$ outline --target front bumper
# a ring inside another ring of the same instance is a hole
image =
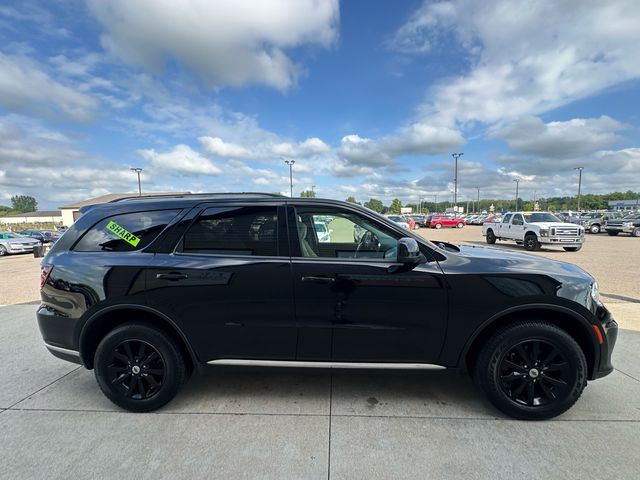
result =
[[[615,225],[617,226],[606,225],[605,228],[608,231],[614,231],[626,233],[632,233],[635,227],[631,226],[629,227],[621,226]]]
[[[618,329],[618,324],[605,306],[599,306],[595,315],[598,317],[603,334],[603,342],[600,346],[600,356],[598,364],[594,366],[593,371],[589,379],[591,380],[604,377],[612,372],[614,368],[611,359],[613,350],[617,341]]]
[[[550,236],[546,237],[540,236],[539,241],[540,244],[572,247],[581,246],[585,241],[585,237],[566,237]]]
[[[12,254],[17,253],[28,253],[33,252],[34,248],[34,247],[38,245],[16,244],[14,245],[9,243],[7,251]]]

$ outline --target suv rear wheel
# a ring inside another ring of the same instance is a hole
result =
[[[491,336],[480,352],[474,371],[475,380],[494,406],[506,414],[520,419],[537,420],[552,418],[568,410],[578,399],[586,386],[587,366],[584,354],[578,344],[567,332],[552,324],[541,321],[522,321],[499,330]]]
[[[160,408],[174,398],[188,378],[187,366],[179,347],[173,338],[162,331],[149,325],[131,323],[115,328],[102,339],[95,353],[94,365],[96,379],[103,393],[115,404],[129,411],[144,412]]]

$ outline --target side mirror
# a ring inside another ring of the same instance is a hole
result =
[[[388,272],[391,273],[396,273],[410,271],[425,260],[424,257],[420,251],[418,243],[415,239],[408,237],[404,237],[398,240],[397,249],[397,262],[401,265],[393,265],[389,267]]]

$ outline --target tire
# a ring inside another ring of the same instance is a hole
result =
[[[616,236],[620,233],[619,231],[607,230],[608,235],[611,236]]]
[[[536,235],[531,233],[524,236],[524,246],[527,251],[536,251],[540,249],[540,245]]]
[[[582,246],[577,246],[579,247],[563,247],[564,250],[568,252],[576,252],[580,250],[581,250]]]
[[[533,320],[518,322],[503,328],[494,333],[485,344],[478,355],[474,370],[474,379],[493,405],[504,413],[515,418],[527,420],[542,420],[552,418],[565,412],[578,400],[587,383],[587,363],[583,352],[575,340],[565,331],[555,325],[546,322]]]
[[[593,224],[589,229],[590,233],[595,234],[596,234],[600,233],[601,229],[600,225],[596,224]]]
[[[494,230],[489,229],[486,234],[486,240],[487,244],[495,244],[496,242],[496,237],[493,231]]]
[[[130,323],[118,327],[108,333],[99,344],[95,354],[94,363],[96,379],[102,391],[113,403],[122,408],[134,412],[145,412],[155,410],[165,405],[175,397],[188,378],[187,365],[178,345],[174,339],[162,331],[148,324]]]
[[[457,228],[462,228],[464,227],[464,223],[462,222],[461,222],[457,224]]]
[[[2,245],[0,245],[0,257],[8,254],[6,247],[5,247]]]
[[[439,229],[443,228],[442,227],[442,224],[441,223],[437,223],[434,228]]]
[[[631,235],[633,237],[640,237],[640,227],[635,227],[632,232]]]

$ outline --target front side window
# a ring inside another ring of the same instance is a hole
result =
[[[278,223],[277,206],[257,206],[255,207],[216,207],[205,210],[185,234],[182,244],[182,253],[203,254],[255,256],[278,256]]]
[[[73,249],[74,251],[87,252],[110,251],[131,251],[140,250],[146,247],[161,233],[180,210],[158,210],[117,215],[105,218],[93,226],[79,241]]]
[[[397,243],[400,235],[368,219],[353,212],[318,208],[297,208],[296,213],[296,219],[297,241],[299,245],[300,256],[341,259],[378,259],[384,261],[395,261],[397,257]]]

